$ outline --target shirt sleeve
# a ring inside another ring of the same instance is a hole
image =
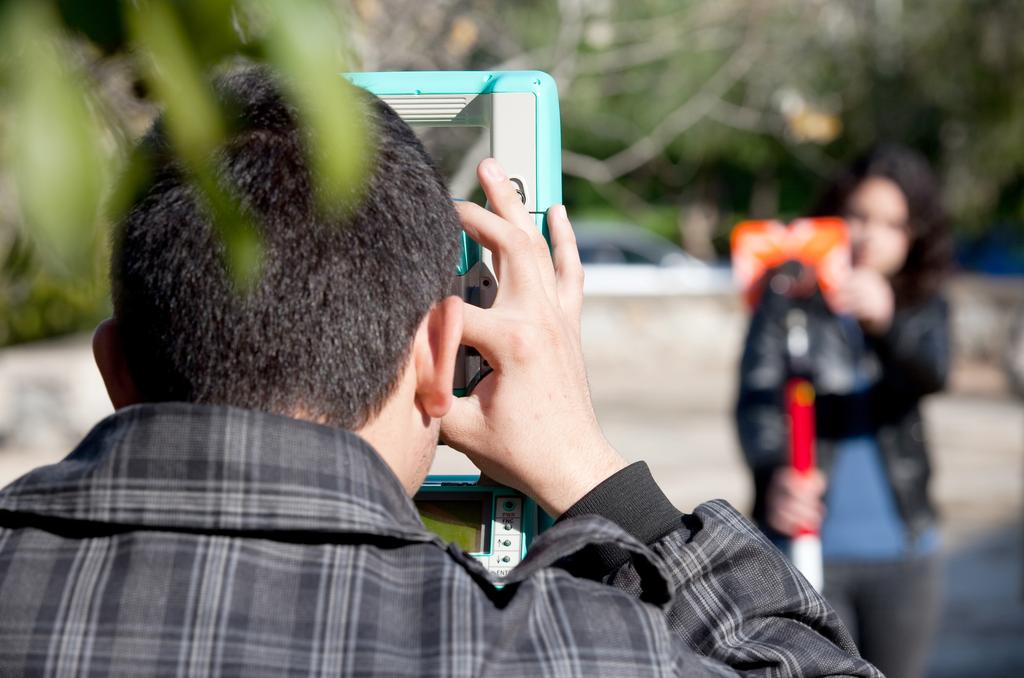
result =
[[[883,366],[884,376],[881,388],[906,390],[919,395],[924,395],[943,390],[948,376],[950,361],[949,318],[948,305],[944,298],[938,297],[920,307],[897,312],[888,331],[882,336],[874,338],[873,345]]]
[[[668,499],[654,480],[646,463],[638,461],[617,472],[590,491],[560,517],[558,522],[582,515],[599,515],[612,521],[644,544],[651,544],[670,532],[686,528],[682,521],[683,515]],[[614,546],[601,546],[595,551],[599,562],[595,569],[602,572],[610,572],[624,564],[630,558],[626,552]]]
[[[686,646],[699,654],[751,675],[854,676],[880,676],[876,669],[860,658],[852,639],[834,611],[760,531],[723,500],[702,504],[691,514],[684,514],[671,505],[642,461],[615,474],[571,507],[560,520],[589,513],[606,517],[648,545],[666,568],[673,599],[665,613],[670,627]],[[638,596],[641,579],[627,556],[608,548],[601,555],[608,583]]]

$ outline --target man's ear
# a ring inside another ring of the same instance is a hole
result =
[[[116,410],[142,401],[141,396],[129,371],[116,319],[111,318],[101,322],[94,332],[92,344],[94,358],[102,377],[112,404]]]
[[[456,355],[461,342],[463,317],[462,309],[463,301],[456,296],[449,296],[434,305],[422,320],[414,339],[413,356],[416,378],[416,400],[424,414],[435,419],[443,418],[451,406]]]

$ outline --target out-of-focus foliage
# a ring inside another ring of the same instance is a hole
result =
[[[336,6],[325,0],[301,0],[287,3],[270,0],[104,0],[97,2],[15,0],[0,4],[0,35],[8,49],[0,61],[0,123],[4,132],[0,178],[0,345],[86,328],[109,311],[105,268],[110,224],[121,216],[131,197],[148,179],[146,156],[130,149],[159,109],[164,111],[168,136],[182,164],[200,190],[225,245],[227,267],[242,295],[259,273],[261,250],[258,232],[235,199],[217,181],[213,155],[231,127],[231,113],[214,97],[209,76],[238,57],[267,61],[283,74],[308,133],[322,209],[345,210],[358,192],[368,153],[362,119],[347,89],[340,86],[339,73],[346,69],[344,32]]]
[[[11,68],[10,83],[14,105],[11,112],[11,146],[12,164],[19,172],[19,202],[26,222],[30,223],[37,254],[51,267],[62,273],[73,274],[87,272],[94,257],[82,254],[94,252],[96,244],[96,225],[101,194],[109,169],[100,147],[100,129],[86,99],[86,93],[77,88],[68,69],[64,67],[65,51],[59,43],[37,39],[41,35],[52,34],[56,29],[56,16],[45,3],[30,3],[14,12],[3,43],[12,46],[22,64],[31,64],[31,68]]]
[[[358,186],[367,154],[366,139],[357,115],[338,115],[338,111],[356,111],[356,102],[352,100],[352,90],[338,86],[338,74],[321,68],[325,55],[340,48],[341,23],[324,4],[292,3],[268,3],[267,23],[270,27],[267,42],[268,54],[293,87],[293,96],[299,103],[304,122],[322,144],[313,150],[314,169],[320,180],[320,196],[327,206],[346,203],[353,186]]]
[[[16,21],[44,26],[41,38],[6,38],[0,62],[0,142],[5,164],[0,174],[0,303],[0,344],[85,326],[105,311],[102,275],[94,270],[103,260],[106,222],[59,216],[90,213],[112,177],[142,163],[125,152],[151,120],[158,105],[166,105],[175,143],[214,208],[242,289],[258,261],[259,243],[228,197],[219,195],[202,158],[226,129],[202,73],[237,54],[270,61],[291,77],[304,122],[322,143],[313,158],[326,200],[343,199],[337,189],[352,185],[367,154],[356,116],[333,111],[352,109],[344,89],[331,86],[342,63],[359,70],[476,69],[543,69],[555,75],[562,96],[565,196],[574,213],[630,220],[674,238],[699,256],[721,256],[729,227],[744,216],[794,216],[810,208],[832,175],[877,141],[901,141],[926,152],[942,179],[948,204],[962,241],[987,236],[997,225],[1020,248],[1024,208],[1024,3],[1013,0],[525,0],[497,4],[488,0],[93,0],[7,0],[0,21],[7,37]],[[81,149],[67,165],[48,155],[35,159],[28,176],[68,177],[78,167],[94,167],[93,175],[80,182],[50,181],[41,189],[14,190],[11,169],[20,149],[42,149],[55,144]],[[30,101],[69,81],[78,89],[63,91],[65,114]],[[451,176],[461,193],[475,180],[469,161]],[[78,309],[75,321],[51,324],[49,307]],[[29,141],[64,120],[66,140]],[[17,115],[32,109],[30,132],[22,135]]]

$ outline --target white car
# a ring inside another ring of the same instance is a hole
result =
[[[701,294],[734,294],[736,290],[729,265],[710,264],[690,255],[671,242],[636,225],[618,222],[596,222],[580,221],[575,227],[577,242],[585,273],[584,294],[595,296],[647,296]]]

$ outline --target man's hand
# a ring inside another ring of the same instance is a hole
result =
[[[794,536],[802,529],[819,530],[824,514],[822,499],[826,486],[825,476],[816,469],[806,475],[789,468],[780,468],[771,479],[766,496],[766,516],[768,524],[779,533],[789,536]]]
[[[456,399],[441,428],[443,441],[466,454],[488,477],[529,494],[551,515],[557,517],[597,485],[626,465],[604,437],[593,411],[580,342],[583,273],[572,228],[561,204],[548,210],[552,253],[498,162],[488,158],[478,167],[478,175],[493,212],[470,202],[457,204],[462,224],[469,236],[492,251],[499,287],[494,304],[487,310],[465,305],[463,343],[475,347],[495,370],[479,383],[470,396]]]
[[[883,335],[891,326],[894,310],[894,292],[889,282],[881,273],[868,269],[854,269],[846,283],[837,291],[832,300],[832,307],[835,312],[851,315],[859,321],[866,332],[876,335]]]

